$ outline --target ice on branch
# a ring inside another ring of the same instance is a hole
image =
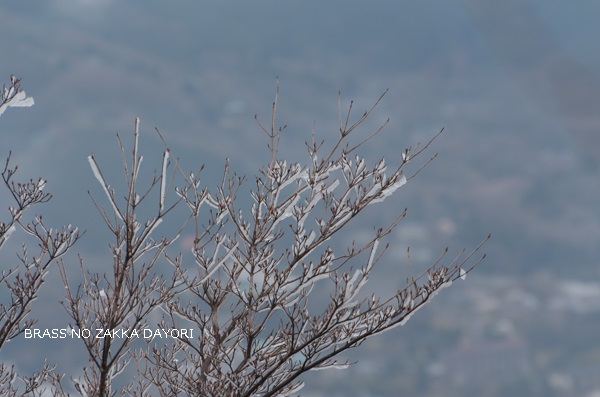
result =
[[[339,363],[339,365],[336,361],[336,363],[328,364],[323,364],[322,366],[318,366],[311,369],[311,371],[316,371],[330,369],[336,369],[341,370],[346,369],[351,365],[347,363]]]
[[[162,171],[161,176],[160,197],[160,210],[162,211],[164,208],[164,204],[166,188],[166,171],[168,163],[169,157],[169,150],[165,150],[163,156]]]
[[[399,178],[396,182],[387,187],[383,189],[382,189],[377,198],[373,199],[371,203],[376,203],[384,201],[385,199],[389,197],[399,188],[406,184],[407,180],[405,176],[403,175],[399,177]],[[375,185],[375,189],[379,186]]]
[[[202,265],[198,262],[198,268],[202,273],[203,269],[206,273],[202,278],[201,283],[202,283],[209,279],[222,265],[228,261],[235,252],[239,246],[239,242],[236,242],[231,248],[225,247],[227,252],[222,258],[218,259],[218,255],[220,248],[223,244],[222,240],[217,243],[217,245],[214,250],[214,254],[208,268],[204,269]],[[196,252],[193,253],[197,254]]]
[[[14,225],[11,225],[4,233],[1,237],[0,235],[0,247],[7,241],[14,232],[16,229]]]
[[[411,158],[410,151],[408,148],[404,150],[401,155],[402,155],[402,158],[403,162],[408,162]]]
[[[157,227],[162,223],[163,219],[164,218],[159,218],[149,224],[146,225],[149,226],[151,225],[150,229],[147,231],[146,235],[149,236],[151,235],[156,228]]]
[[[115,204],[114,199],[109,190],[110,186],[106,183],[104,178],[92,154],[88,158],[89,163],[95,177],[102,187],[105,193],[106,194],[116,216],[122,221],[124,220]]]
[[[5,88],[3,95],[3,102],[0,106],[0,114],[1,116],[8,107],[30,107],[34,105],[34,99],[31,97],[27,97],[25,91],[20,91],[15,94],[12,86],[10,90]]]

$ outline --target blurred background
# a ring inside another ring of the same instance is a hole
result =
[[[427,266],[449,245],[451,255],[476,246],[490,231],[494,236],[484,247],[489,256],[466,280],[445,291],[406,324],[359,346],[348,357],[359,362],[345,371],[321,371],[307,375],[304,396],[600,396],[600,122],[600,3],[593,1],[564,2],[556,0],[455,1],[237,1],[121,2],[114,0],[57,0],[50,2],[3,2],[0,6],[0,80],[7,84],[11,73],[23,78],[22,87],[35,101],[33,108],[8,110],[0,120],[0,156],[5,159],[10,149],[21,179],[44,177],[55,198],[39,210],[50,225],[74,224],[88,231],[74,250],[95,270],[111,269],[110,238],[86,191],[102,196],[85,158],[92,152],[110,181],[123,181],[115,131],[130,145],[135,116],[140,116],[146,171],[159,168],[161,144],[153,128],[159,128],[186,170],[205,164],[204,181],[212,188],[219,182],[226,157],[237,171],[251,178],[269,159],[265,137],[254,120],[255,113],[268,122],[278,76],[280,87],[279,122],[288,126],[281,147],[282,157],[306,163],[305,143],[314,128],[317,137],[334,142],[338,124],[338,89],[344,105],[354,99],[358,116],[388,88],[389,92],[362,129],[365,136],[389,117],[389,126],[363,149],[372,165],[383,155],[389,164],[398,164],[403,148],[427,141],[443,127],[445,131],[428,153],[439,157],[405,187],[346,234],[348,240],[362,236],[408,206],[408,216],[390,238],[391,247],[373,277],[371,287],[384,295],[402,286],[408,274],[405,247],[411,246],[413,266]],[[22,373],[39,369],[44,358],[69,374],[79,373],[87,355],[76,342],[25,340],[22,335],[0,351],[1,361],[15,364]],[[51,273],[34,310],[40,328],[64,327],[68,319],[59,303],[64,289],[56,271]],[[22,232],[0,255],[3,267],[14,266]],[[78,259],[73,254],[66,262],[77,278]],[[1,212],[6,216],[7,198],[3,190]]]

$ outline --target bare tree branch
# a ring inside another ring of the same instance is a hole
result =
[[[30,377],[18,375],[13,367],[0,363],[0,394],[9,396],[50,394],[67,397],[66,383],[84,397],[131,396],[196,396],[259,397],[296,395],[303,386],[303,375],[316,370],[345,368],[352,364],[342,355],[371,337],[403,325],[441,290],[462,279],[486,257],[479,252],[489,236],[473,249],[449,258],[448,247],[422,274],[409,276],[402,287],[384,297],[368,292],[367,284],[388,247],[388,237],[406,216],[406,207],[387,217],[387,224],[376,227],[367,242],[354,241],[341,248],[337,236],[357,224],[367,208],[390,199],[435,158],[435,154],[412,167],[444,129],[422,145],[404,148],[396,166],[388,166],[382,157],[373,163],[355,153],[383,130],[388,120],[361,137],[360,128],[385,97],[386,91],[365,111],[356,116],[352,100],[345,111],[338,95],[339,134],[330,147],[313,133],[312,142],[306,142],[307,162],[292,164],[278,156],[285,126],[277,127],[279,88],[278,82],[269,124],[254,119],[267,136],[268,160],[251,181],[233,171],[226,160],[220,184],[213,190],[201,185],[202,165],[197,172],[184,172],[159,130],[155,130],[165,146],[158,167],[145,187],[138,182],[143,158],[139,151],[140,121],[135,119],[131,152],[117,133],[126,187],[124,192],[115,192],[95,155],[88,156],[89,166],[103,193],[88,193],[112,236],[109,262],[94,270],[79,256],[80,283],[75,283],[64,257],[82,235],[70,225],[57,229],[46,226],[40,214],[27,223],[23,214],[33,206],[47,202],[52,196],[44,190],[47,181],[41,179],[20,183],[13,180],[18,167],[9,167],[10,153],[1,176],[13,202],[6,222],[0,222],[0,249],[16,231],[23,231],[39,244],[33,254],[24,243],[18,266],[0,272],[0,283],[8,289],[11,301],[0,304],[0,346],[36,323],[28,315],[52,263],[57,263],[65,291],[63,306],[71,319],[70,330],[102,330],[102,337],[80,338],[88,363],[78,377],[66,376],[47,363]],[[151,326],[163,330],[191,330],[159,343],[150,338],[135,345],[134,338],[116,336],[114,330],[139,330]],[[20,89],[19,80],[11,76],[11,86],[3,89],[0,113],[10,106],[28,106],[32,104]],[[191,256],[174,250],[174,242],[186,231],[193,229]],[[180,214],[174,210],[181,205],[184,215],[168,233],[158,234],[165,220]],[[121,374],[125,386],[114,386]],[[250,205],[242,199],[248,194]]]

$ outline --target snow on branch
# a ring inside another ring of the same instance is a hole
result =
[[[114,193],[115,192],[110,189],[110,185],[107,184],[94,158],[93,154],[88,156],[88,160],[94,176],[98,182],[102,187],[113,209],[114,214],[123,222],[123,217],[115,202]]]
[[[163,154],[163,158],[161,174],[161,180],[160,191],[159,198],[160,196],[160,201],[159,205],[160,211],[163,211],[166,192],[166,182],[167,176],[166,174],[169,157],[169,150],[165,150]]]
[[[381,97],[366,111],[356,117],[352,114],[353,102],[344,114],[340,111],[340,133],[331,144],[315,140],[306,143],[307,157],[304,164],[278,159],[283,127],[276,128],[277,90],[270,126],[258,123],[269,139],[270,159],[247,190],[240,189],[245,179],[230,171],[228,161],[217,193],[199,189],[196,178],[185,178],[189,185],[176,191],[189,208],[195,229],[193,253],[198,272],[196,278],[187,281],[186,299],[178,299],[169,303],[165,320],[171,327],[186,322],[200,331],[197,337],[182,342],[181,358],[187,359],[186,370],[173,369],[172,365],[175,349],[155,349],[151,355],[155,362],[168,363],[158,367],[153,379],[157,387],[167,384],[196,394],[274,397],[289,395],[301,387],[297,377],[310,370],[345,369],[350,363],[336,360],[337,355],[360,344],[369,337],[403,325],[427,302],[458,278],[462,278],[480,262],[471,259],[478,247],[464,259],[457,258],[446,266],[436,261],[426,271],[386,298],[367,294],[366,286],[387,245],[385,241],[407,212],[392,217],[388,225],[375,229],[371,239],[360,244],[353,242],[340,250],[336,236],[349,225],[369,206],[390,199],[417,173],[407,178],[405,168],[411,167],[424,148],[404,149],[395,168],[388,167],[384,158],[378,159],[372,164],[354,152],[380,132],[382,126],[354,144],[358,128],[377,106]],[[249,207],[238,206],[238,192],[250,193]],[[199,209],[202,203],[208,203],[207,214],[202,215]],[[168,153],[164,154],[162,177],[164,177]],[[167,187],[161,182],[161,197]]]
[[[11,75],[11,85],[7,88],[5,85],[2,90],[2,96],[0,100],[0,114],[1,116],[8,107],[30,107],[34,105],[34,99],[30,97],[27,97],[26,93],[20,89],[20,79],[16,78],[15,76]]]

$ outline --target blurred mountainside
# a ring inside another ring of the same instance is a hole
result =
[[[551,37],[562,31],[534,8],[514,5],[484,7],[467,1],[460,8],[440,1],[436,4],[336,2],[286,5],[265,1],[261,6],[235,2],[182,5],[180,9],[157,2],[139,5],[81,1],[60,7],[7,3],[1,15],[3,70],[24,77],[24,86],[36,101],[35,108],[10,112],[3,117],[3,148],[12,149],[23,170],[35,176],[43,172],[57,198],[51,205],[58,218],[72,218],[72,199],[87,205],[86,191],[94,184],[84,158],[92,152],[109,167],[108,173],[119,177],[115,131],[127,138],[136,115],[141,116],[145,144],[161,148],[153,127],[159,127],[189,170],[207,162],[206,183],[217,183],[226,157],[243,173],[252,174],[267,160],[266,140],[253,120],[254,113],[268,121],[277,75],[281,86],[279,121],[289,126],[281,155],[305,162],[304,142],[315,128],[318,137],[332,142],[337,126],[337,90],[341,90],[344,105],[352,98],[359,115],[387,88],[391,90],[367,126],[373,129],[387,117],[392,118],[384,133],[365,148],[373,161],[383,154],[391,165],[404,147],[425,141],[444,126],[447,132],[433,147],[441,156],[398,197],[395,206],[410,207],[410,219],[431,229],[441,217],[451,223],[454,236],[443,236],[448,243],[468,246],[491,230],[495,239],[488,245],[494,259],[482,271],[532,272],[536,267],[560,269],[570,261],[569,271],[590,266],[597,257],[600,234],[596,158],[594,123],[598,78]],[[66,222],[91,222],[89,210]],[[588,96],[585,110],[576,104],[580,94]],[[554,63],[564,64],[559,77]],[[578,84],[568,89],[571,79]]]

